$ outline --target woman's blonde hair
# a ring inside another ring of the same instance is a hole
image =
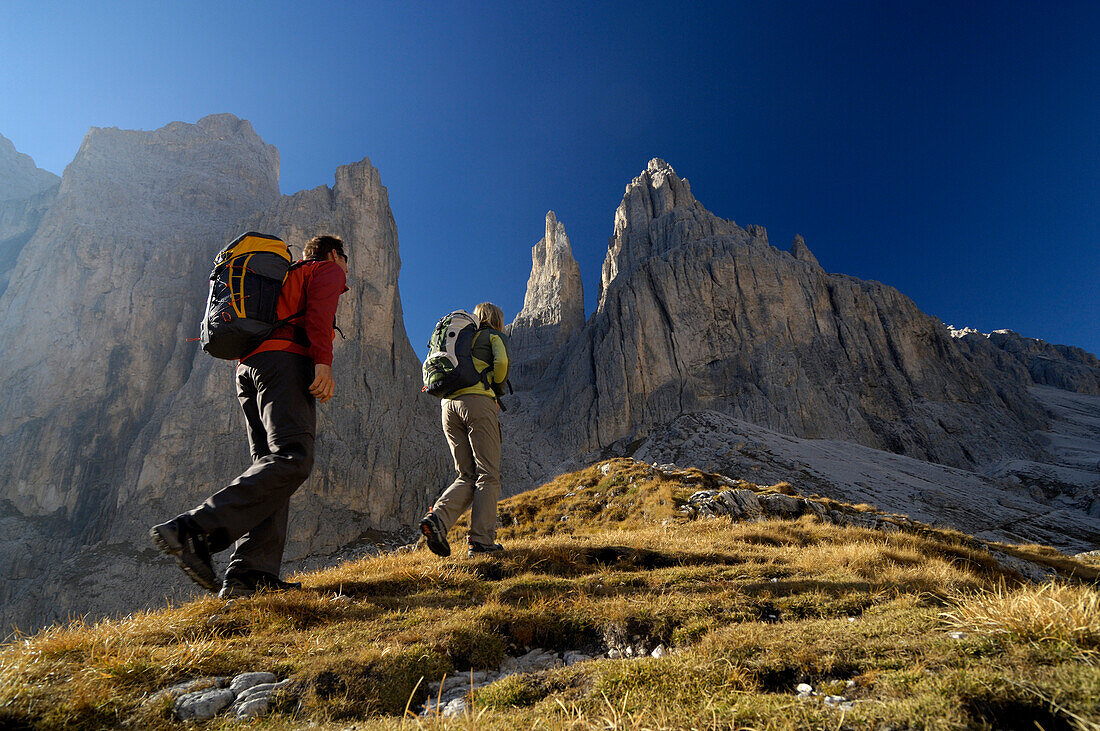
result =
[[[499,331],[503,329],[503,312],[499,307],[489,302],[484,302],[477,305],[474,309],[474,315],[482,326],[488,325],[491,328]]]

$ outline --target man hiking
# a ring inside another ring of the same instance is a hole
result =
[[[333,396],[335,385],[331,369],[336,308],[346,287],[347,259],[342,240],[333,236],[316,236],[304,246],[303,259],[290,266],[277,304],[277,318],[290,320],[241,360],[236,369],[236,392],[244,413],[252,463],[241,475],[195,508],[149,530],[157,549],[174,556],[185,574],[208,591],[218,591],[219,587],[211,555],[235,546],[219,589],[221,598],[249,596],[260,589],[277,590],[299,587],[278,578],[287,534],[290,497],[310,474],[313,465],[316,428],[316,401],[326,402]]]
[[[501,432],[498,417],[498,399],[508,375],[507,337],[503,334],[503,312],[496,305],[486,302],[476,305],[473,315],[479,324],[471,348],[474,366],[483,377],[481,382],[453,393],[442,400],[442,423],[458,475],[454,482],[441,494],[419,525],[430,550],[441,556],[450,556],[447,532],[465,510],[472,505],[468,544],[468,556],[499,551],[504,547],[495,541],[500,480]]]

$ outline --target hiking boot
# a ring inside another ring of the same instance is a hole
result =
[[[451,549],[447,540],[446,533],[441,520],[430,511],[420,522],[420,530],[426,540],[429,549],[434,553],[440,556],[446,557],[451,554]]]
[[[226,575],[218,597],[224,599],[249,597],[260,591],[271,592],[278,592],[301,588],[301,583],[283,581],[276,575],[265,572],[249,570]]]
[[[251,596],[259,590],[256,583],[242,576],[227,575],[224,579],[221,589],[218,595],[220,599],[246,598]]]
[[[469,540],[468,545],[468,557],[473,557],[480,554],[489,554],[499,552],[504,550],[503,546],[498,543],[486,544]]]
[[[193,581],[208,591],[215,592],[219,590],[219,584],[213,566],[205,534],[191,529],[177,518],[149,529],[149,534],[155,546],[161,551],[174,557],[182,571]]]

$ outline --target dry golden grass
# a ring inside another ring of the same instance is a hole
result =
[[[295,689],[262,728],[417,728],[554,729],[1003,727],[1023,718],[1049,728],[1072,728],[1097,717],[1096,588],[1078,585],[1037,590],[1002,569],[980,543],[962,534],[917,526],[893,533],[824,524],[811,517],[743,523],[722,519],[688,522],[677,510],[693,491],[720,485],[717,477],[693,470],[671,479],[627,459],[570,474],[502,503],[504,553],[492,557],[440,559],[424,550],[376,555],[300,576],[304,589],[226,604],[210,598],[125,619],[53,628],[0,649],[0,727],[63,728],[175,728],[167,703],[142,705],[154,691],[184,679],[262,669],[295,679]],[[660,659],[600,660],[499,681],[476,691],[469,715],[452,719],[405,716],[427,698],[427,683],[449,674],[496,667],[504,656],[533,648],[594,651],[636,637],[648,648],[663,644],[676,652]],[[843,711],[794,697],[793,687],[804,681],[857,702]],[[1070,581],[1086,576],[1068,558]],[[953,640],[948,632],[966,626],[967,639]],[[238,728],[237,722],[218,720],[208,728]],[[459,545],[462,525],[450,537]]]
[[[956,607],[943,615],[950,625],[960,630],[972,631],[1020,643],[1059,643],[1069,647],[1078,657],[1094,663],[1100,655],[1100,591],[1090,586],[1049,583],[1044,585],[1018,587],[1012,590],[999,586],[990,591],[965,595],[956,599]]]

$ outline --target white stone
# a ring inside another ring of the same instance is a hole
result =
[[[270,694],[265,694],[251,699],[243,703],[236,706],[236,717],[241,719],[248,718],[254,718],[266,715],[269,709],[271,700]]]
[[[229,689],[238,697],[245,691],[256,686],[275,683],[277,679],[273,673],[267,672],[248,672],[236,675],[229,684]]]
[[[464,697],[460,697],[452,700],[445,705],[441,714],[445,717],[453,717],[461,714],[467,710],[468,704]]]
[[[266,683],[253,686],[246,689],[238,694],[235,703],[239,705],[260,696],[270,696],[290,683],[289,679],[274,683]]]
[[[207,720],[212,718],[232,703],[234,699],[234,693],[228,689],[216,689],[183,695],[177,699],[174,705],[174,712],[177,718],[182,721],[195,720]]]
[[[209,676],[182,682],[156,692],[145,701],[142,705],[150,705],[158,703],[165,699],[170,699],[174,702],[178,698],[183,695],[196,692],[200,689],[207,690],[224,688],[229,678],[218,676]]]
[[[808,695],[813,693],[813,687],[806,683],[800,683],[796,688],[796,692],[800,695]]]

